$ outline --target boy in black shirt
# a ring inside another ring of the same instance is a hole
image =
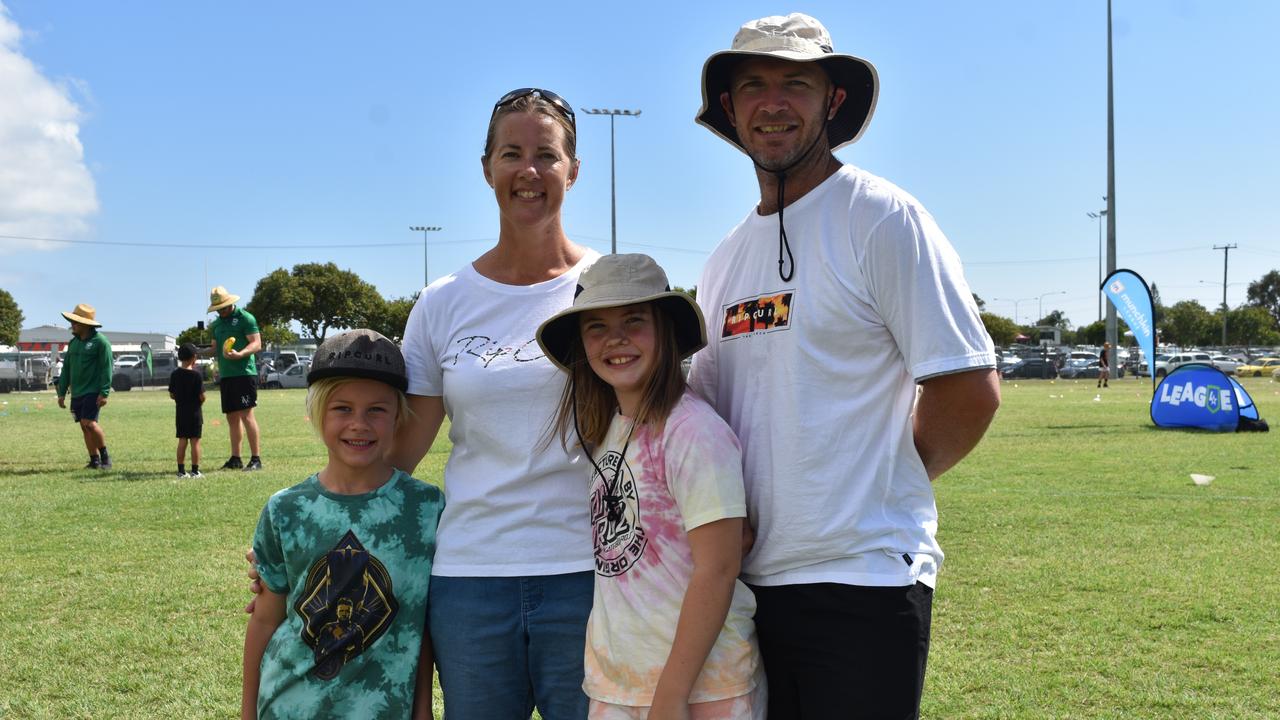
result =
[[[202,417],[201,406],[205,400],[202,374],[194,368],[197,348],[189,342],[178,349],[178,356],[180,366],[171,373],[168,387],[170,396],[176,403],[177,477],[182,478],[190,477],[195,478],[202,477],[199,467],[200,457],[200,440],[202,432]],[[186,472],[184,462],[188,441],[191,447],[191,473]]]

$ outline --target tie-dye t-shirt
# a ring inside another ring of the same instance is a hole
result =
[[[694,569],[687,531],[713,521],[746,516],[739,445],[731,430],[705,402],[688,391],[673,410],[660,434],[647,425],[636,428],[623,459],[620,455],[631,427],[630,420],[617,414],[595,459],[601,473],[593,471],[590,502],[597,573],[593,608],[588,622],[584,690],[594,700],[620,705],[649,706],[673,644],[681,606]],[[752,690],[759,656],[754,626],[755,600],[747,586],[736,580],[734,595],[721,632],[693,688],[690,702],[705,702],[744,695]]]
[[[267,589],[286,597],[286,618],[269,640],[262,660],[258,704],[259,718],[407,718],[411,716],[419,654],[424,630],[437,523],[444,504],[442,492],[397,470],[388,482],[373,492],[345,496],[327,491],[316,476],[272,496],[261,514],[254,540],[257,569]]]

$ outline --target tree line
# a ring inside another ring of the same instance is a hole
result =
[[[1227,330],[1226,346],[1280,346],[1280,271],[1273,270],[1249,284],[1246,303],[1225,311]],[[1194,300],[1182,300],[1168,307],[1162,304],[1157,284],[1151,285],[1158,337],[1161,342],[1185,346],[1221,346],[1224,309],[1220,307],[1211,310]],[[1010,345],[1020,333],[1035,339],[1035,327],[1055,327],[1061,330],[1063,343],[1073,345],[1081,344],[1100,345],[1105,341],[1105,320],[1073,328],[1069,319],[1056,309],[1032,325],[1019,325],[1009,318],[985,312],[985,302],[975,295],[984,324],[996,345]],[[1119,330],[1122,335],[1129,327],[1118,317]]]

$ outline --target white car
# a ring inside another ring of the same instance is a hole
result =
[[[135,355],[121,355],[114,360],[114,369],[118,370],[135,367],[138,363],[142,361],[142,357]]]
[[[303,363],[296,363],[282,372],[272,372],[267,375],[265,385],[266,389],[295,388],[303,388],[307,387],[306,378],[306,372],[309,366]]]
[[[1215,355],[1210,359],[1213,365],[1224,372],[1230,375],[1234,374],[1236,369],[1244,363],[1225,355]]]

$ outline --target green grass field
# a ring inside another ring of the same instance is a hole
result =
[[[1280,433],[1217,435],[1156,430],[1148,418],[1149,383],[1125,379],[1100,396],[1092,381],[1022,381],[1004,384],[1004,405],[983,444],[937,484],[941,541],[947,554],[937,593],[923,715],[932,718],[1280,718],[1280,570]],[[304,419],[303,391],[263,391],[259,410],[266,470],[252,474],[215,471],[229,452],[214,393],[206,407],[204,479],[175,479],[172,406],[162,389],[114,394],[102,417],[116,469],[87,472],[79,431],[50,393],[0,395],[0,524],[8,550],[0,572],[0,718],[232,718],[238,713],[240,662],[247,596],[242,556],[265,498],[323,466],[324,450]],[[1245,380],[1265,419],[1280,421],[1280,383]],[[438,481],[449,445],[443,437],[416,475]],[[1210,486],[1193,486],[1191,472],[1217,476]]]

